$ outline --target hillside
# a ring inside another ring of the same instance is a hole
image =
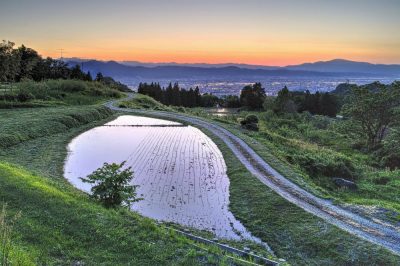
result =
[[[354,77],[369,76],[400,77],[400,65],[393,65],[375,64],[339,59],[329,61],[325,61],[280,67],[274,66],[255,65],[230,63],[224,64],[205,64],[199,63],[195,64],[175,63],[145,63],[134,61],[124,61],[120,62],[112,61],[84,60],[77,58],[65,59],[70,66],[78,65],[82,65],[84,69],[94,73],[100,72],[115,78],[127,77],[136,78],[151,78],[155,79],[166,78],[202,78],[206,77],[213,78],[224,77],[229,78],[233,76],[246,77],[268,77],[272,76],[293,77]]]
[[[293,70],[310,71],[326,72],[337,73],[359,73],[379,75],[388,76],[393,76],[400,77],[400,65],[392,64],[394,65],[378,64],[373,64],[365,62],[359,62],[341,59],[334,59],[336,60],[325,61],[321,61],[313,63],[306,63],[298,65],[286,66],[285,69]]]
[[[327,77],[344,76],[340,73],[336,73],[302,70],[292,70],[284,68],[274,69],[255,69],[243,68],[236,66],[206,67],[178,65],[146,66],[131,66],[112,61],[103,62],[105,61],[90,60],[83,63],[78,61],[68,61],[69,66],[82,65],[84,70],[93,73],[99,72],[117,79],[125,77],[147,79],[170,79],[185,78],[189,79],[200,78],[225,78],[229,80],[232,77],[240,77],[244,78],[249,77],[269,77],[273,76],[294,77],[300,77],[304,76],[311,77]],[[355,73],[351,73],[352,76],[362,76],[361,74]]]

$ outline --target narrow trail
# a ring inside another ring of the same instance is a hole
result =
[[[278,194],[290,202],[300,207],[306,211],[321,218],[330,223],[352,234],[379,245],[383,246],[397,255],[400,255],[400,232],[392,228],[376,223],[361,216],[344,209],[333,204],[328,200],[319,198],[303,189],[287,179],[275,170],[267,163],[250,147],[241,139],[229,131],[222,127],[199,118],[172,112],[141,110],[115,107],[114,104],[118,101],[112,101],[105,104],[108,108],[116,111],[129,112],[146,115],[146,114],[153,115],[163,118],[177,119],[195,125],[205,128],[221,139],[232,151],[235,156],[239,159],[244,166],[262,182]],[[125,100],[134,97],[134,94],[130,94]]]

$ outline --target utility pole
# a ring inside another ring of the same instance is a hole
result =
[[[60,60],[64,59],[63,58],[63,52],[66,50],[62,48],[56,50],[60,51]]]

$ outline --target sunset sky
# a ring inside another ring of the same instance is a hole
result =
[[[17,45],[24,44],[37,50],[44,56],[59,57],[58,48],[65,49],[64,57],[94,58],[104,60],[134,60],[148,62],[188,62],[224,63],[228,62],[273,65],[283,65],[339,58],[377,63],[400,63],[400,0],[394,0],[342,0],[331,1],[317,0],[283,0],[277,1],[257,0],[99,0],[0,0],[0,39],[14,41]]]

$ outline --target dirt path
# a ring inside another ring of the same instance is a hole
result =
[[[389,227],[376,223],[344,209],[334,205],[329,201],[317,197],[301,188],[284,177],[275,170],[267,163],[250,147],[241,139],[222,127],[199,118],[171,112],[140,110],[114,107],[115,101],[104,104],[109,108],[117,111],[130,112],[146,115],[146,114],[155,115],[162,118],[176,119],[205,128],[220,138],[232,151],[245,167],[263,183],[287,200],[295,204],[311,214],[315,215],[336,226],[350,233],[391,250],[395,254],[400,255],[400,232]],[[132,93],[129,98],[135,97]]]

